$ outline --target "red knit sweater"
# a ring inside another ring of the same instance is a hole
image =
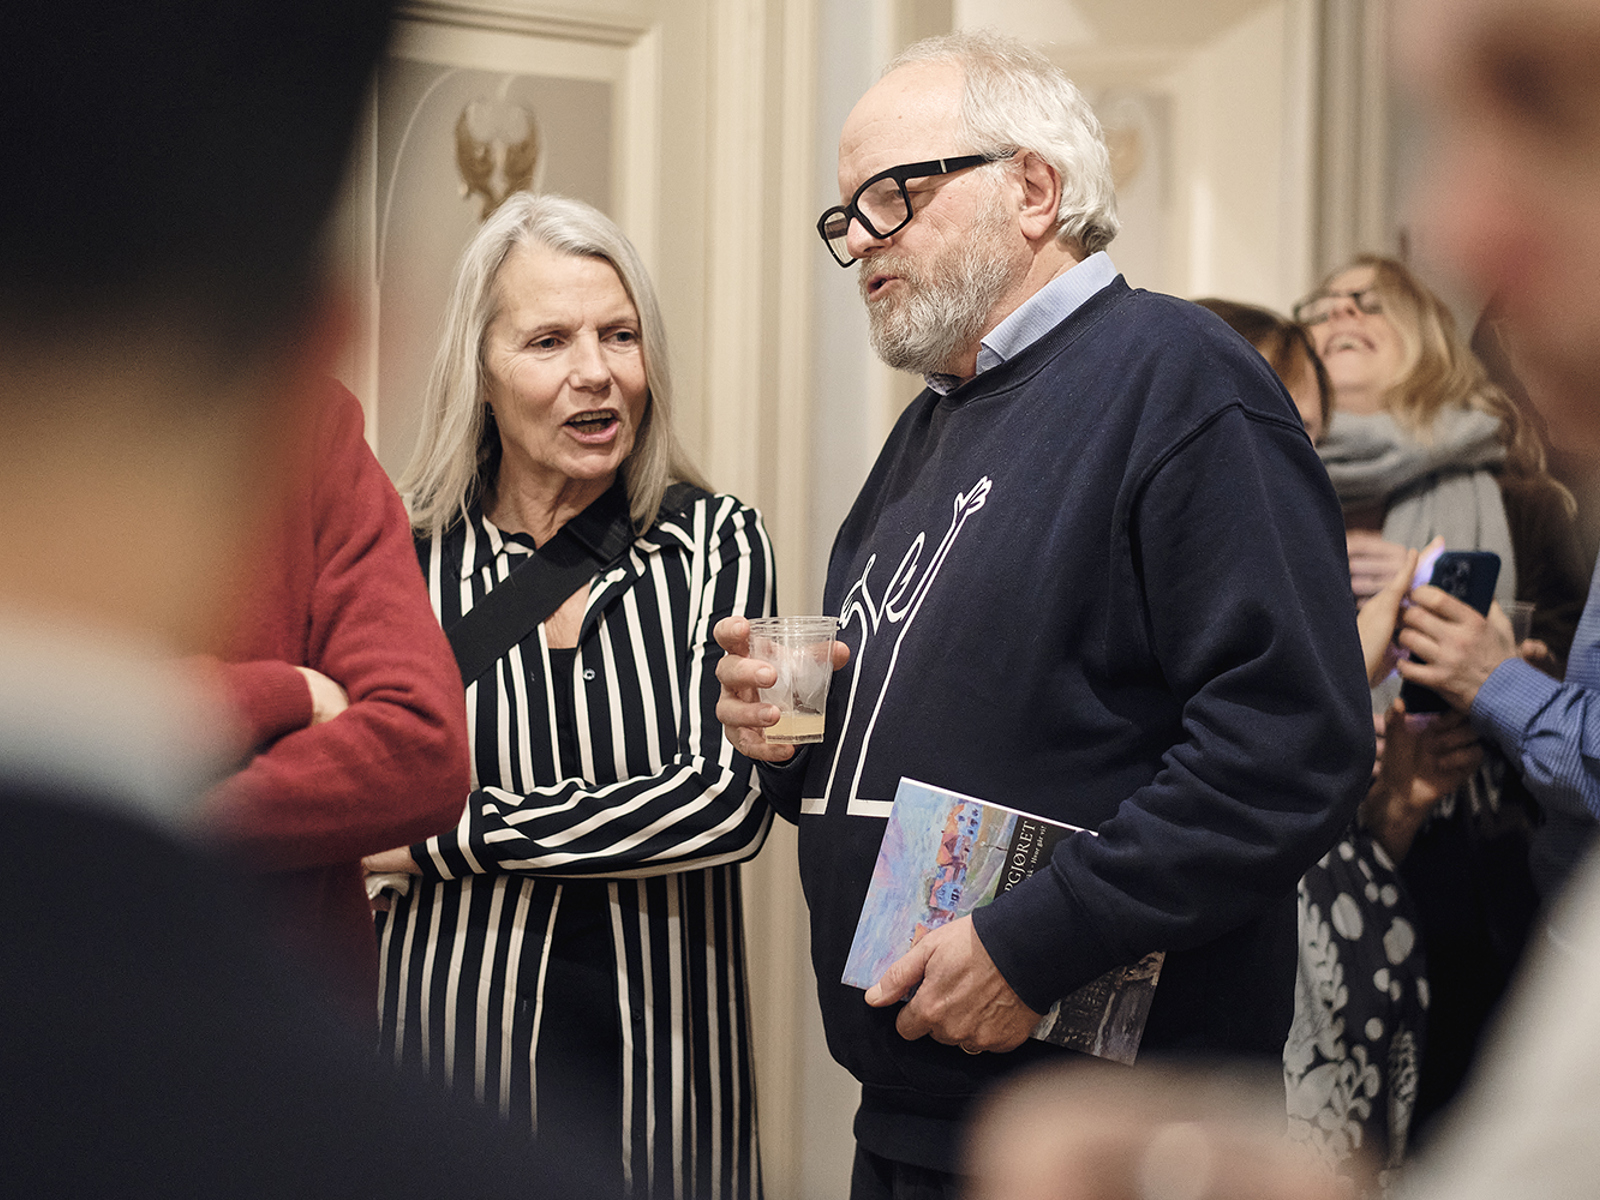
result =
[[[365,442],[361,406],[345,388],[331,382],[327,404],[319,411],[310,488],[290,504],[241,601],[239,624],[222,672],[254,745],[254,757],[209,798],[209,825],[267,885],[290,941],[331,968],[368,1020],[376,1010],[377,953],[359,861],[363,855],[420,841],[456,824],[469,790],[469,764],[463,691],[453,654],[432,612],[401,500]],[[345,688],[351,706],[331,720],[313,726],[311,692],[295,666],[313,667]]]

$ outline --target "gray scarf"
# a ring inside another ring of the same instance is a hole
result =
[[[1318,450],[1343,506],[1348,509],[1384,504],[1386,511],[1381,535],[1387,540],[1418,549],[1440,534],[1449,550],[1491,550],[1501,557],[1501,569],[1494,596],[1506,610],[1516,593],[1516,568],[1507,518],[1494,468],[1505,461],[1498,417],[1475,409],[1453,408],[1442,411],[1433,421],[1427,443],[1415,438],[1387,414],[1338,414]]]
[[[1475,409],[1455,408],[1442,411],[1432,424],[1428,443],[1417,439],[1386,414],[1338,414],[1318,449],[1342,505],[1348,509],[1385,505],[1382,536],[1389,541],[1419,549],[1442,533],[1447,549],[1495,551],[1502,561],[1494,596],[1506,610],[1515,596],[1516,576],[1510,533],[1498,482],[1492,469],[1505,460],[1498,417]],[[1491,831],[1519,814],[1501,813],[1504,762],[1492,752],[1465,785],[1440,801],[1430,819],[1447,819],[1463,806],[1476,827]],[[1397,673],[1373,687],[1373,713],[1383,712],[1400,690]]]

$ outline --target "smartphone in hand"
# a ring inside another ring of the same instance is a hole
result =
[[[1430,570],[1426,562],[1419,564],[1418,579],[1428,569],[1426,582],[1466,603],[1482,614],[1486,614],[1492,601],[1501,563],[1499,555],[1489,551],[1441,551],[1433,561]],[[1442,712],[1450,707],[1434,690],[1407,680],[1402,686],[1400,695],[1409,713]]]

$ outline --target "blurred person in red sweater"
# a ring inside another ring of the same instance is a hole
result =
[[[312,485],[290,499],[238,597],[236,626],[219,669],[242,722],[251,757],[244,767],[209,795],[206,816],[211,830],[263,885],[269,919],[292,950],[309,960],[366,1021],[376,1021],[377,952],[359,859],[395,844],[419,841],[456,824],[470,785],[463,690],[453,654],[430,606],[402,501],[363,438],[363,411],[354,396],[331,379],[318,399],[305,453]]]

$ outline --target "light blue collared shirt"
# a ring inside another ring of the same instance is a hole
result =
[[[1053,279],[1026,300],[980,341],[980,348],[976,361],[976,375],[980,375],[1014,357],[1055,327],[1116,278],[1118,272],[1106,252],[1100,250]],[[965,381],[953,375],[935,374],[924,377],[928,387],[943,396]]]

